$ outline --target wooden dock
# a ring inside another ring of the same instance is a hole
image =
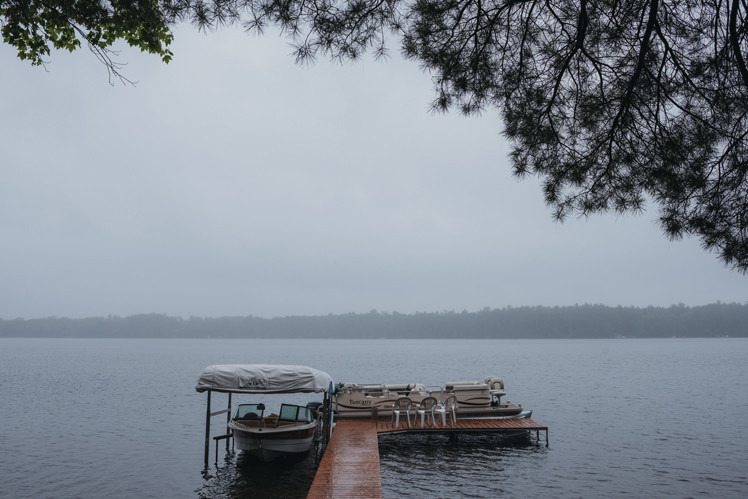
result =
[[[344,498],[348,497],[367,498],[381,498],[382,494],[376,420],[342,420],[337,422],[330,441],[327,446],[308,494],[307,498]]]
[[[528,418],[514,419],[467,418],[458,420],[452,425],[450,421],[446,426],[425,424],[424,428],[420,426],[420,421],[413,421],[409,428],[406,422],[401,421],[398,428],[388,419],[381,419],[376,421],[378,434],[425,433],[512,433],[518,431],[527,431],[534,432],[538,438],[541,431],[546,433],[546,444],[548,444],[548,427]]]
[[[420,426],[420,421],[412,421],[411,427],[407,427],[407,422],[401,420],[399,427],[394,427],[390,419],[346,419],[337,421],[331,440],[328,444],[307,497],[312,499],[323,498],[358,497],[363,498],[382,498],[382,493],[378,446],[378,434],[428,433],[497,433],[534,432],[539,442],[541,430],[545,433],[548,446],[548,427],[528,418],[520,419],[469,419],[465,418],[447,426],[433,425]]]

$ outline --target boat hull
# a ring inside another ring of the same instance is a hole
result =
[[[234,443],[236,449],[252,456],[262,461],[267,462],[279,459],[307,454],[313,444],[317,425],[316,421],[305,424],[292,425],[276,428],[253,428],[232,420],[229,425],[233,433]]]

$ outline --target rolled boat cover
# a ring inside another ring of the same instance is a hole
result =
[[[196,387],[196,391],[203,392],[207,390],[229,392],[256,393],[327,392],[328,388],[332,382],[331,376],[325,372],[304,365],[244,364],[228,364],[226,365],[213,365],[206,367],[199,377]]]

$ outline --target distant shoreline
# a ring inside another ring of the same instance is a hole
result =
[[[0,338],[208,338],[235,339],[239,338],[290,339],[571,339],[596,338],[691,338],[748,337],[748,304],[716,303],[700,306],[675,305],[668,307],[614,307],[602,305],[581,305],[558,307],[508,307],[500,309],[486,309],[476,312],[449,312],[402,314],[377,312],[316,316],[297,316],[262,318],[252,316],[208,318],[194,317],[187,319],[159,314],[141,314],[124,317],[114,316],[76,319],[56,317],[29,319],[0,319]]]

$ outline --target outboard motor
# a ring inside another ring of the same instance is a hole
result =
[[[308,402],[306,405],[307,408],[310,409],[315,419],[319,416],[319,409],[323,404],[324,403],[315,401],[316,402]]]

